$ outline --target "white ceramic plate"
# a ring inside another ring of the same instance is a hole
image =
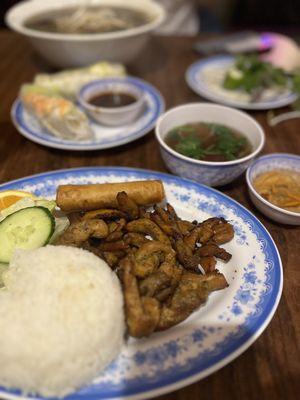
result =
[[[282,107],[291,104],[297,99],[297,95],[289,91],[276,96],[272,95],[263,101],[251,102],[242,94],[222,88],[222,83],[227,70],[234,64],[234,57],[230,56],[213,56],[196,62],[189,67],[186,72],[186,82],[192,90],[201,96],[211,101],[238,108],[252,110],[267,110]]]
[[[207,304],[191,315],[187,320],[173,328],[141,340],[130,339],[124,346],[120,355],[95,381],[67,398],[71,400],[130,399],[146,399],[175,390],[201,379],[223,367],[242,353],[256,340],[268,325],[277,307],[281,295],[283,278],[281,260],[277,249],[270,235],[256,217],[232,199],[213,189],[194,182],[169,175],[150,171],[125,168],[98,168],[94,167],[56,171],[33,176],[10,182],[0,186],[0,190],[17,189],[33,192],[39,196],[54,198],[57,186],[61,184],[78,184],[112,182],[136,180],[161,179],[164,183],[167,199],[173,205],[180,216],[192,220],[202,220],[212,216],[224,217],[234,225],[235,237],[232,241],[224,246],[233,256],[228,264],[217,263],[217,268],[225,274],[229,285],[227,289],[211,294]],[[18,391],[0,388],[0,397],[12,399],[23,398]]]
[[[136,140],[150,132],[155,125],[157,119],[163,112],[165,108],[164,100],[159,91],[150,84],[142,80],[136,78],[128,77],[127,80],[132,81],[144,92],[145,97],[145,108],[144,112],[139,119],[129,125],[120,127],[108,127],[100,125],[94,121],[90,120],[91,127],[94,133],[93,139],[88,141],[74,141],[61,139],[49,134],[40,124],[35,117],[26,111],[20,99],[17,99],[12,106],[11,115],[12,120],[17,130],[28,139],[39,144],[54,148],[66,150],[85,151],[98,150],[116,147]]]

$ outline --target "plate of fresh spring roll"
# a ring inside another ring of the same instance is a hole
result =
[[[9,328],[0,331],[0,394],[2,398],[26,398],[28,391],[31,398],[62,397],[72,400],[131,398],[136,399],[152,398],[188,385],[218,370],[240,355],[256,340],[268,325],[277,308],[282,290],[283,273],[279,253],[269,233],[256,217],[234,200],[211,188],[179,177],[152,171],[113,167],[92,167],[54,171],[23,178],[0,185],[0,196],[17,195],[24,198],[0,212],[0,260],[5,261],[4,286],[0,293],[0,310],[13,306],[14,314],[7,315]],[[32,317],[37,310],[42,313],[43,326]],[[18,343],[18,318],[24,321]],[[29,280],[23,289],[20,281],[28,276]],[[81,334],[72,333],[72,325],[80,329]],[[47,352],[47,343],[55,344]],[[125,305],[119,308],[121,296]],[[26,352],[27,339],[31,350]],[[22,313],[23,302],[27,311]],[[26,304],[32,304],[29,311]]]
[[[139,79],[135,79],[136,84],[144,95],[144,110],[136,120],[127,125],[113,127],[103,125],[89,117],[76,101],[78,91],[86,84],[99,79],[107,78],[122,77],[126,80],[126,71],[122,65],[100,62],[89,67],[50,74],[37,74],[32,83],[22,85],[19,95],[12,107],[11,114],[12,121],[19,132],[28,139],[45,146],[61,149],[82,151],[106,149],[122,145],[137,139],[148,133],[154,126],[157,119],[164,110],[164,100],[158,90],[148,83]]]

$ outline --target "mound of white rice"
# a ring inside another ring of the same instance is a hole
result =
[[[26,393],[36,393],[44,396],[63,397],[95,378],[103,368],[113,360],[121,350],[125,330],[122,293],[118,279],[104,261],[84,250],[62,246],[49,246],[36,250],[29,251],[19,250],[15,252],[8,271],[4,277],[6,288],[0,290],[0,385],[20,389]]]

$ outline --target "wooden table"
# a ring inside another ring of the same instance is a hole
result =
[[[259,218],[271,233],[280,251],[284,268],[284,286],[283,295],[277,312],[269,326],[260,338],[238,359],[206,379],[173,393],[160,397],[160,400],[227,400],[277,400],[299,398],[300,386],[300,287],[299,242],[300,228],[280,225],[267,219],[254,208],[249,199],[244,176],[233,183],[219,189],[246,206]],[[110,150],[91,152],[66,152],[43,147],[28,141],[19,134],[10,121],[10,109],[21,84],[32,79],[35,73],[43,67],[28,44],[23,39],[3,30],[0,34],[0,183],[28,175],[61,168],[88,166],[124,166],[145,168],[166,172],[153,132],[133,143]],[[201,100],[185,85],[184,76],[186,68],[198,58],[191,48],[193,40],[188,38],[155,38],[137,64],[131,68],[130,72],[147,80],[157,87],[165,98],[167,108],[181,104]],[[300,153],[300,120],[289,121],[272,128],[267,126],[265,112],[250,113],[263,125],[267,138],[264,153],[281,152]]]

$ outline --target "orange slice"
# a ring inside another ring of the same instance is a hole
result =
[[[0,211],[5,209],[12,205],[21,199],[25,197],[36,198],[34,195],[28,192],[22,191],[12,190],[8,190],[6,191],[0,192]]]

